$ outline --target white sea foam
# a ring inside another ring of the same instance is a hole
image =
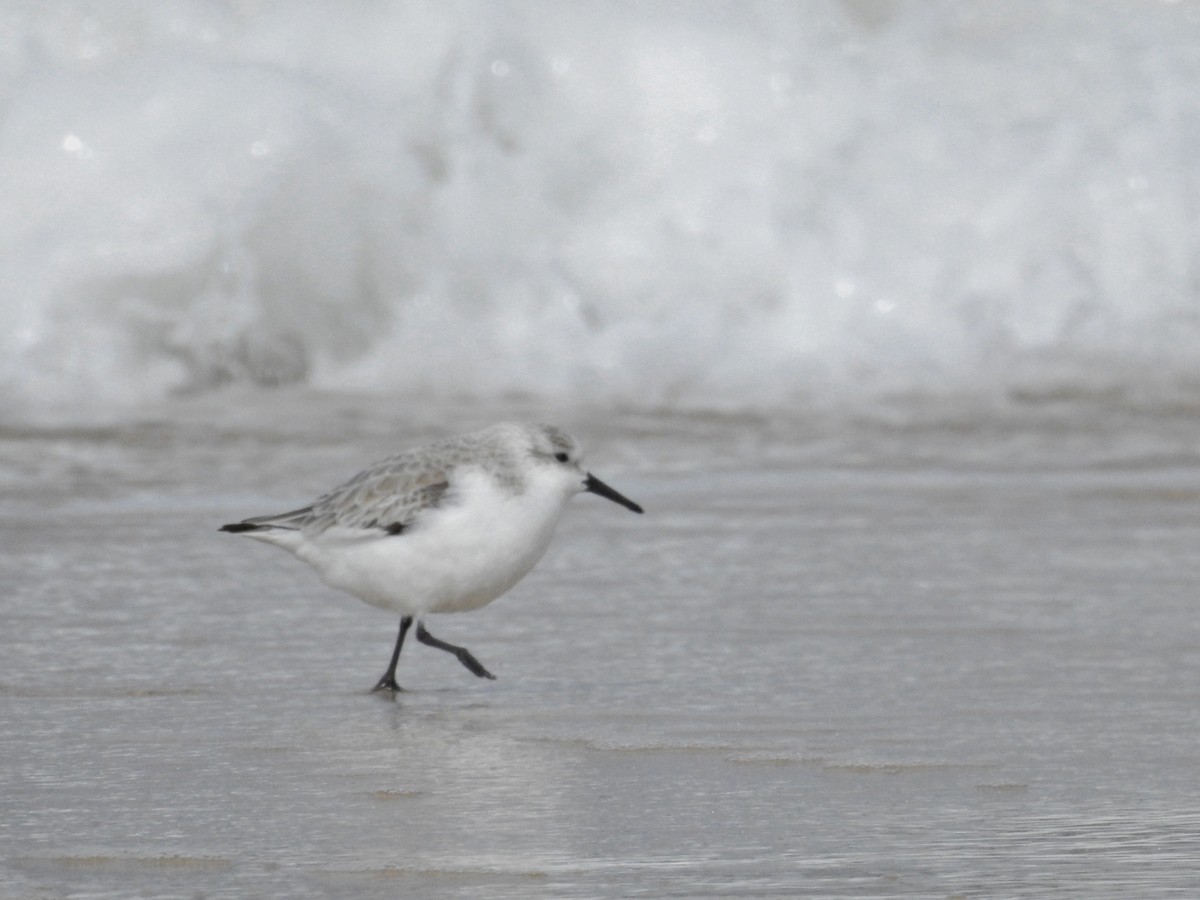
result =
[[[62,2],[0,9],[0,411],[12,416],[45,407],[110,412],[181,389],[202,389],[231,380],[483,396],[517,392],[637,404],[768,408],[806,397],[867,401],[896,393],[996,397],[1069,391],[1176,399],[1200,378],[1196,237],[1200,230],[1200,8],[1195,4],[1080,3],[1018,8],[986,3],[588,3],[230,4],[203,0],[104,4]]]

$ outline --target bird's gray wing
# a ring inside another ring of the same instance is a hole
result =
[[[276,529],[301,530],[313,536],[335,527],[364,534],[399,534],[412,526],[422,511],[442,505],[451,486],[451,473],[461,454],[460,448],[447,442],[452,452],[442,454],[435,466],[428,452],[408,451],[376,463],[320,497],[308,506],[284,513],[255,517],[222,527],[225,531],[244,532]]]
[[[303,530],[319,533],[335,526],[346,529],[368,531],[378,530],[390,534],[399,534],[412,525],[421,512],[441,504],[450,486],[449,474],[440,468],[421,465],[412,459],[403,455],[385,461],[362,472],[342,485],[319,498],[302,518]]]

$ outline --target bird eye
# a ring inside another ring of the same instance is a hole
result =
[[[569,457],[567,453],[563,452],[559,452],[554,455],[556,460],[561,463],[565,463],[569,461]]]

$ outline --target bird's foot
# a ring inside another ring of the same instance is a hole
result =
[[[496,676],[489,671],[468,651],[464,648],[460,648],[456,655],[460,662],[470,671],[478,677],[492,680],[496,680]]]
[[[461,656],[457,659],[473,673],[481,678],[491,678],[493,681],[497,679],[492,673],[487,671],[483,664],[468,653],[466,656]]]
[[[373,693],[389,691],[393,693],[401,692],[404,690],[396,681],[393,675],[389,674],[385,674],[372,689]]]

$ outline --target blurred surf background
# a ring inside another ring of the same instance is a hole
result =
[[[242,384],[266,391],[283,383],[409,398],[520,398],[624,408],[758,412],[953,402],[983,416],[1037,402],[1194,410],[1200,388],[1200,5],[1192,2],[913,3],[866,0],[831,2],[366,3],[128,0],[124,2],[3,3],[0,11],[0,415],[9,422],[128,421],[150,402]]]

